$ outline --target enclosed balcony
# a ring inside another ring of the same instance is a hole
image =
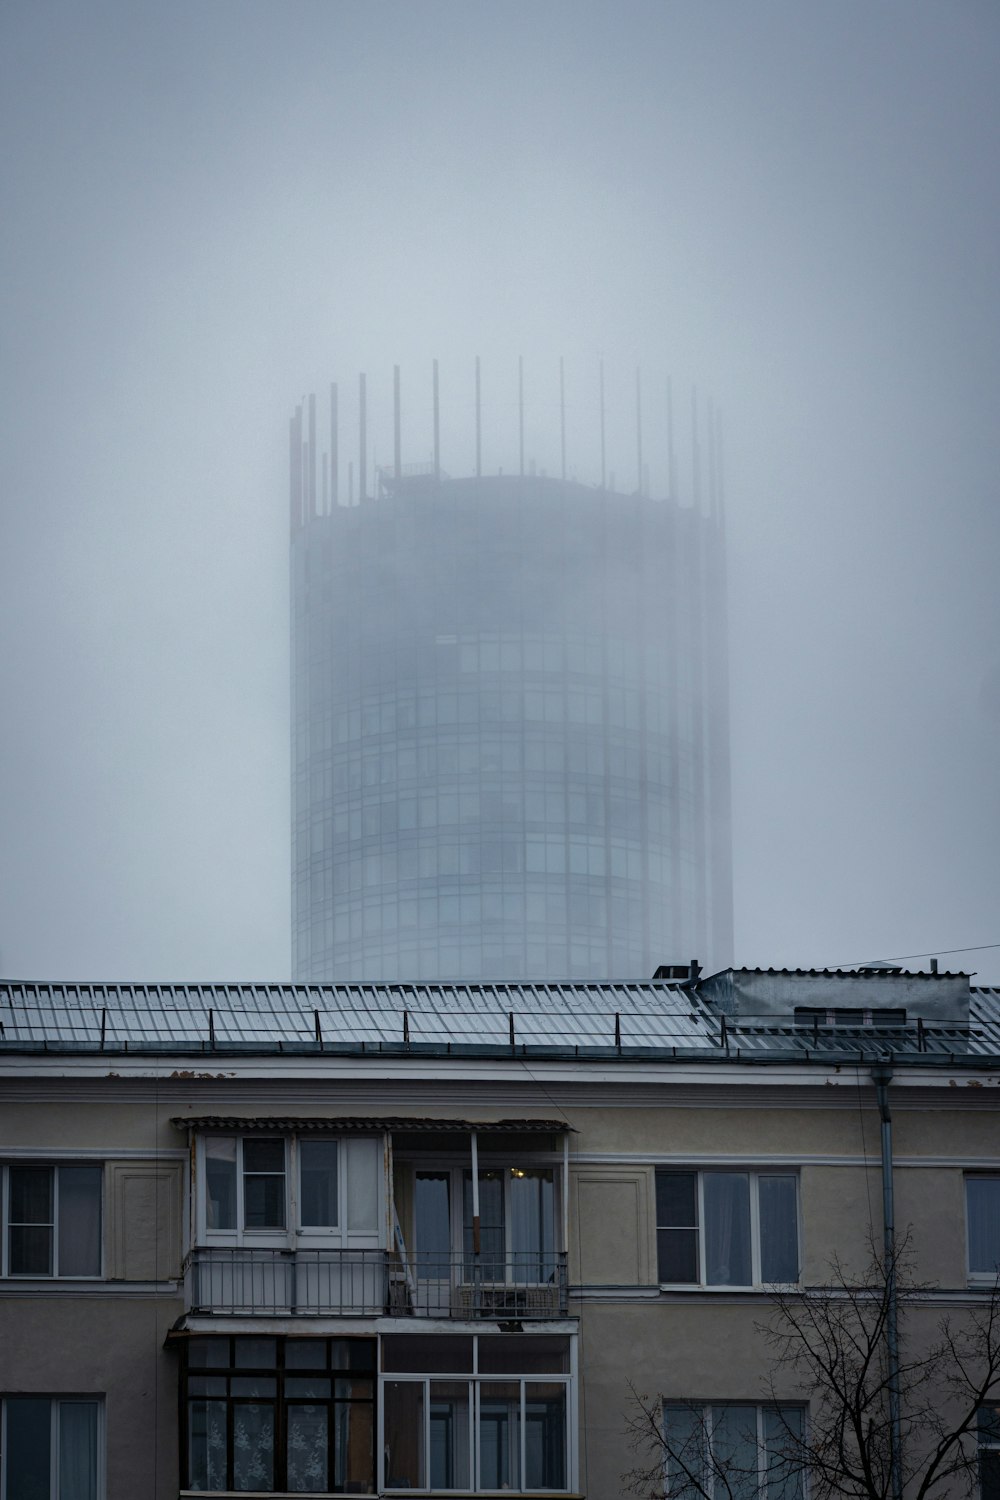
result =
[[[470,1320],[565,1318],[568,1304],[565,1252],[450,1255],[418,1254],[411,1264],[403,1251],[224,1247],[193,1249],[186,1264],[187,1310],[196,1315],[337,1317],[402,1316]]]

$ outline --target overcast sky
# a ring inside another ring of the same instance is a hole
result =
[[[396,361],[403,368],[405,460],[427,458],[430,359],[441,360],[444,467],[469,470],[473,358],[483,356],[487,466],[516,462],[516,361],[525,356],[529,454],[553,467],[558,357],[566,357],[571,470],[594,479],[597,363],[604,357],[619,485],[634,487],[629,401],[641,365],[653,491],[658,480],[656,422],[670,374],[681,426],[693,384],[724,411],[730,548],[736,947],[740,963],[813,966],[1000,944],[1000,610],[996,577],[1000,536],[1000,10],[992,0],[519,3],[85,0],[7,0],[0,13],[0,294],[3,298],[0,612],[0,972],[16,978],[277,979],[289,974],[287,417],[303,393],[341,380],[349,419],[357,371],[369,372],[376,444],[390,441],[383,411]],[[947,959],[1000,984],[1000,947]]]

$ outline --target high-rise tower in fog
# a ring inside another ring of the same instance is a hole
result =
[[[370,460],[361,378],[357,479],[344,484],[335,386],[331,391],[329,460],[319,458],[314,399],[300,406],[291,424],[292,635],[292,891],[294,975],[298,980],[647,978],[662,961],[730,962],[732,929],[725,585],[719,448],[710,416],[701,464],[704,504],[646,494],[640,414],[635,493],[567,480],[525,471],[522,410],[516,472],[486,475],[481,460],[477,366],[475,464],[469,477],[448,478],[441,468],[435,366],[432,462],[414,467],[401,463],[399,377],[395,377],[394,462],[378,470]],[[674,490],[672,434],[668,484]]]

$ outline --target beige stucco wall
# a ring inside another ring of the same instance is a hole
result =
[[[592,1297],[572,1304],[581,1321],[579,1412],[583,1435],[582,1487],[592,1500],[618,1500],[621,1474],[632,1464],[623,1435],[628,1382],[681,1399],[758,1400],[762,1395],[767,1353],[755,1326],[769,1315],[767,1297],[720,1293],[660,1294],[656,1291],[655,1158],[694,1165],[798,1163],[804,1281],[825,1285],[834,1248],[847,1269],[862,1270],[869,1233],[882,1242],[878,1114],[858,1107],[857,1088],[834,1088],[831,1099],[783,1107],[772,1089],[765,1109],[722,1099],[707,1085],[696,1103],[672,1104],[668,1078],[657,1101],[607,1107],[560,1096],[558,1107],[576,1131],[571,1138],[570,1283],[594,1289]],[[186,1220],[187,1132],[170,1124],[172,1113],[364,1114],[337,1083],[313,1080],[299,1101],[287,1083],[272,1095],[269,1081],[184,1080],[133,1096],[110,1079],[73,1097],[21,1099],[0,1111],[0,1148],[90,1152],[105,1161],[105,1265],[108,1276],[129,1283],[168,1280],[179,1275]],[[177,1495],[177,1387],[174,1357],[162,1350],[165,1332],[182,1311],[181,1297],[114,1290],[114,1280],[105,1289],[80,1298],[60,1293],[1,1299],[0,1385],[7,1390],[107,1392],[110,1434],[108,1500]],[[900,1230],[912,1225],[918,1276],[951,1289],[965,1287],[965,1210],[963,1165],[997,1161],[1000,1141],[991,1112],[965,1107],[967,1095],[932,1110],[894,1098],[896,1218]],[[516,1088],[483,1090],[477,1109],[493,1117],[528,1113]],[[442,1103],[445,1086],[438,1080],[432,1108],[408,1102],[404,1112],[469,1115],[469,1105]],[[407,1233],[412,1226],[409,1168],[399,1166],[400,1218]],[[397,1106],[388,1083],[368,1108],[385,1112]],[[531,1106],[549,1119],[557,1108],[548,1098]]]
[[[44,1296],[0,1301],[3,1335],[0,1345],[0,1389],[7,1393],[104,1394],[107,1429],[107,1500],[176,1500],[178,1484],[177,1401],[177,1358],[163,1347],[167,1331],[183,1310],[180,1297],[155,1298],[97,1293],[82,1297]]]

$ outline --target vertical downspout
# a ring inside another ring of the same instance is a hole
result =
[[[568,1310],[567,1302],[569,1279],[569,1234],[570,1230],[569,1209],[569,1131],[563,1137],[562,1202],[562,1248],[563,1254],[561,1275],[557,1279],[560,1314],[565,1315]]]
[[[881,1121],[881,1161],[883,1192],[884,1245],[887,1305],[887,1343],[890,1431],[890,1471],[893,1500],[902,1500],[901,1433],[896,1268],[895,1257],[892,1139],[892,1122],[888,1099],[888,1087],[893,1075],[890,1067],[879,1067],[872,1070]]]
[[[472,1225],[473,1249],[474,1255],[478,1258],[481,1248],[480,1221],[478,1143],[476,1131],[471,1131],[471,1160],[473,1220]]]

